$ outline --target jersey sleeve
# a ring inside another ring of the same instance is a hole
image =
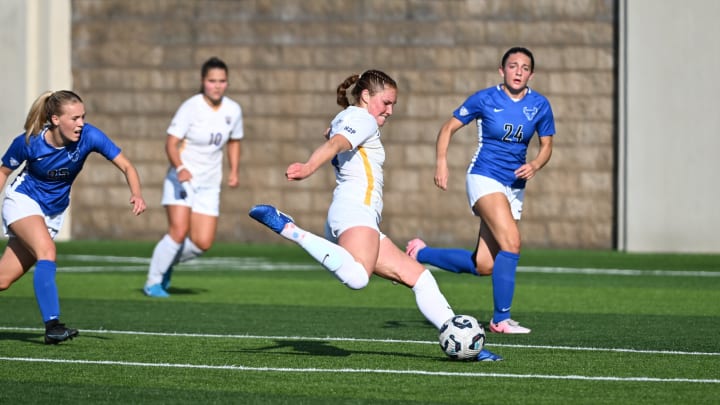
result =
[[[166,132],[171,135],[181,139],[184,138],[190,127],[193,114],[191,102],[192,98],[183,102],[174,115]]]
[[[113,160],[120,154],[121,150],[105,133],[96,127],[86,124],[85,127],[89,129],[87,135],[90,136],[92,143],[92,150],[104,156],[108,160]]]
[[[358,114],[354,114],[340,124],[333,132],[333,136],[338,135],[343,135],[350,142],[352,149],[356,148],[378,132],[378,128],[377,123],[371,115],[367,114],[363,115]]]
[[[238,140],[243,139],[244,135],[243,124],[242,110],[238,105],[237,114],[237,118],[233,127],[230,132],[230,140]]]
[[[13,170],[17,169],[28,157],[28,149],[26,146],[25,137],[25,133],[16,137],[13,141],[8,149],[2,158],[2,165],[9,168]]]
[[[484,102],[481,92],[477,92],[466,99],[461,106],[456,109],[453,113],[453,116],[463,123],[463,125],[466,125],[475,119],[482,116],[481,115]]]
[[[556,133],[555,129],[555,125],[553,112],[550,103],[546,100],[543,107],[543,112],[540,117],[540,120],[537,126],[537,132],[539,137],[547,136],[551,136]]]

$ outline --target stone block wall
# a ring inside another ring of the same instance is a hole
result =
[[[383,230],[399,245],[418,235],[437,245],[473,246],[479,222],[469,212],[464,191],[464,172],[478,142],[474,123],[458,131],[450,146],[451,177],[448,192],[434,187],[434,142],[440,126],[470,93],[501,81],[497,69],[503,52],[512,45],[528,46],[536,56],[536,74],[530,86],[550,98],[555,114],[557,132],[552,160],[528,185],[521,229],[525,247],[582,248],[612,248],[613,242],[614,202],[615,75],[615,1],[609,0],[156,0],[72,0],[72,54],[74,87],[86,101],[87,120],[107,131],[139,169],[149,210],[138,219],[131,216],[123,175],[101,158],[91,158],[73,190],[72,238],[160,239],[166,229],[166,215],[159,203],[167,162],[164,153],[165,129],[180,103],[200,89],[200,64],[210,56],[220,56],[230,66],[230,96],[243,106],[245,125],[239,189],[223,188],[218,240],[244,242],[280,242],[280,238],[247,217],[247,210],[255,203],[273,203],[292,215],[303,227],[321,233],[335,178],[329,166],[302,182],[288,183],[283,176],[288,163],[305,160],[323,140],[322,133],[340,107],[335,104],[335,87],[349,75],[374,67],[391,74],[399,84],[399,99],[394,114],[382,132],[387,154]]]

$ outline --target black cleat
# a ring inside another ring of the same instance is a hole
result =
[[[45,344],[57,344],[64,341],[73,339],[73,338],[78,336],[79,332],[77,329],[69,328],[66,327],[65,324],[60,323],[56,320],[48,322],[46,326],[46,330],[45,334],[44,339]]]

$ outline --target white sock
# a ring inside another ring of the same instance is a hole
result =
[[[167,233],[157,244],[154,249],[149,268],[146,285],[150,286],[152,285],[159,284],[162,280],[163,276],[172,265],[179,253],[182,244],[175,242]]]
[[[420,311],[426,318],[429,321],[439,329],[443,323],[452,317],[454,313],[451,307],[440,290],[435,278],[429,270],[425,269],[412,289],[415,294],[416,303]]]
[[[202,255],[204,251],[195,245],[190,238],[185,238],[181,251],[176,260],[173,264],[182,263],[193,259]]]
[[[297,243],[318,262],[329,271],[345,285],[352,289],[361,289],[368,285],[369,279],[368,273],[365,269],[359,262],[355,261],[354,257],[342,247],[314,234],[306,231],[298,227],[294,224],[290,224],[283,229],[281,235]]]

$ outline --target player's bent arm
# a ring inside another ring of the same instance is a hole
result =
[[[465,125],[455,117],[452,117],[444,123],[437,136],[436,145],[436,162],[435,185],[446,191],[447,187],[448,174],[447,159],[447,152],[449,148],[450,141],[455,132]]]
[[[286,172],[286,177],[290,180],[301,180],[311,175],[321,166],[332,159],[335,155],[353,148],[350,142],[344,135],[336,134],[316,149],[312,154],[306,163],[295,163],[290,165]]]
[[[165,147],[168,160],[171,166],[177,170],[177,177],[180,182],[189,182],[192,178],[192,174],[183,164],[180,154],[179,145],[182,139],[168,133],[166,140],[166,144]]]
[[[517,169],[515,171],[515,175],[519,178],[528,180],[534,177],[537,172],[547,164],[552,154],[552,150],[553,136],[539,137],[540,147],[536,156],[533,160],[522,165]]]
[[[241,154],[241,139],[235,139],[237,140],[230,139],[227,144],[227,153],[229,165],[228,182],[229,187],[236,187],[239,183],[238,177]]]
[[[536,172],[541,169],[548,163],[551,157],[553,145],[553,136],[544,136],[539,138],[539,144],[540,144],[538,152],[535,158],[530,163]]]
[[[126,158],[121,151],[111,162],[125,175],[127,183],[130,189],[131,193],[130,201],[133,206],[133,214],[138,215],[146,209],[146,205],[142,196],[140,179],[137,170],[127,158]]]
[[[182,165],[182,161],[180,157],[180,152],[178,147],[181,139],[175,136],[168,134],[166,139],[166,143],[165,147],[168,160],[171,165],[176,168],[180,167]]]

